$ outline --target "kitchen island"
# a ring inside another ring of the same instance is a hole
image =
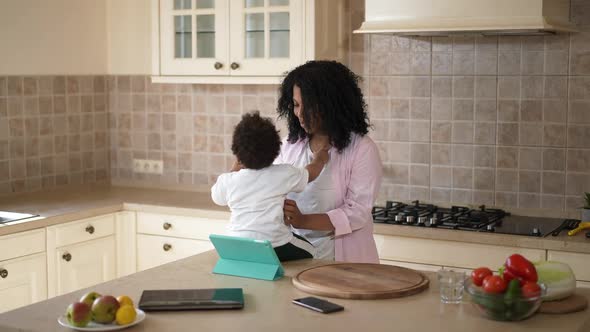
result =
[[[88,291],[93,290],[103,294],[128,295],[137,303],[143,289],[240,287],[244,289],[245,305],[244,310],[199,311],[148,313],[146,321],[125,331],[338,331],[476,331],[480,332],[543,331],[577,332],[590,331],[590,317],[587,311],[564,315],[552,315],[538,314],[523,322],[499,322],[485,319],[467,302],[458,305],[440,304],[437,283],[432,274],[427,274],[431,281],[430,288],[419,294],[403,298],[382,300],[356,300],[328,299],[345,307],[344,311],[327,315],[314,312],[292,304],[290,300],[310,295],[294,288],[290,279],[303,269],[328,263],[320,260],[303,260],[284,264],[286,276],[278,281],[267,281],[212,274],[212,270],[217,258],[216,252],[210,251],[205,253],[137,273],[21,308],[0,315],[0,331],[70,331],[57,324],[57,317],[63,314],[68,304],[75,301]],[[578,289],[578,293],[590,298],[590,289]]]

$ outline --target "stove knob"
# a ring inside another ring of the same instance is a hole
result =
[[[394,219],[396,223],[401,223],[403,218],[404,217],[400,214],[396,215]]]
[[[489,224],[490,225],[487,225],[486,229],[488,230],[486,231],[492,232],[496,231],[495,230],[494,224]]]
[[[421,226],[425,226],[425,225],[427,218],[423,216],[422,216],[418,218],[418,225]]]
[[[436,226],[438,223],[438,219],[435,217],[431,217],[430,220],[430,226]]]
[[[539,229],[535,227],[534,229],[533,227],[532,234],[534,236],[541,236],[541,233]]]
[[[407,224],[411,224],[414,223],[414,216],[406,216],[406,222]]]

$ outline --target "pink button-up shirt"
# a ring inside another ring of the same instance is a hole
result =
[[[377,251],[373,236],[373,221],[371,210],[379,190],[382,176],[382,165],[376,144],[367,136],[352,135],[350,144],[340,153],[333,147],[330,153],[332,176],[332,180],[336,188],[336,194],[337,208],[326,212],[335,229],[335,261],[375,263],[379,262]],[[284,141],[281,148],[281,153],[275,162],[292,164],[301,157],[308,145],[308,140],[304,139],[292,144]]]

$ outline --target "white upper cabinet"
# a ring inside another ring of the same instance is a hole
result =
[[[278,83],[285,72],[308,60],[317,59],[332,59],[347,63],[348,41],[350,33],[347,19],[346,0],[153,0],[152,50],[154,82],[215,83]],[[326,45],[325,40],[331,41]],[[326,46],[331,48],[328,52]]]

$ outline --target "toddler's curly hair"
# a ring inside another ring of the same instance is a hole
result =
[[[279,133],[270,118],[261,117],[258,111],[247,113],[243,115],[241,120],[234,129],[231,148],[233,153],[241,164],[246,168],[253,169],[261,169],[270,166],[279,154],[281,143]]]

